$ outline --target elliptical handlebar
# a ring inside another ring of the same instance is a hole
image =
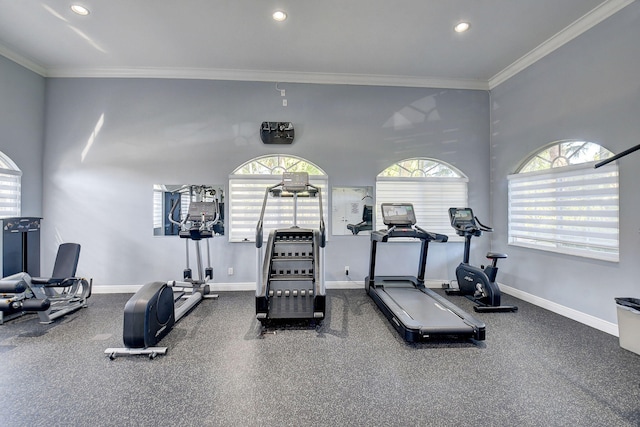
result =
[[[213,207],[212,211],[207,210],[203,210],[197,215],[187,212],[185,216],[181,221],[177,221],[173,218],[175,210],[181,201],[179,197],[173,204],[168,217],[169,221],[173,224],[179,227],[181,238],[183,232],[188,232],[192,234],[197,231],[196,235],[201,235],[197,233],[208,233],[212,231],[214,226],[220,221],[220,210],[219,203],[217,199],[211,202],[191,202],[190,209],[196,210],[199,205],[203,209],[212,203]],[[187,225],[190,221],[192,222],[188,225]]]
[[[180,202],[180,198],[177,198],[172,206],[172,207],[168,216],[169,221],[173,224],[179,226],[181,230],[182,228],[188,219],[189,218],[189,214],[185,215],[185,218],[181,221],[176,221],[173,219],[173,215],[175,211],[175,210]]]

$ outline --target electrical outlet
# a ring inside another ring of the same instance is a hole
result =
[[[229,267],[228,270],[228,275],[230,275],[230,276],[234,274],[234,271],[232,267]]]
[[[288,104],[287,99],[283,99],[282,102],[282,104],[285,108]]]
[[[348,277],[349,273],[349,266],[345,266],[344,269],[345,267],[345,275],[347,275]]]

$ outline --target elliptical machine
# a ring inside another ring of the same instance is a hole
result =
[[[126,348],[108,348],[104,351],[112,361],[118,356],[147,355],[150,359],[166,354],[167,347],[154,347],[158,342],[171,331],[174,325],[205,298],[217,299],[218,295],[210,294],[210,282],[213,276],[208,240],[214,236],[214,227],[220,220],[219,199],[212,187],[190,186],[190,197],[197,199],[190,201],[188,214],[179,222],[172,218],[180,202],[180,198],[174,203],[169,215],[169,220],[179,226],[179,237],[186,239],[186,268],[183,272],[183,281],[155,282],[148,283],[138,290],[125,305],[124,315],[123,340]],[[189,241],[195,242],[198,277],[193,279],[189,261]],[[199,242],[204,239],[207,245],[207,257],[208,263],[203,276],[202,256]]]
[[[479,237],[484,232],[493,232],[492,228],[482,224],[474,215],[471,208],[449,208],[450,223],[458,235],[465,238],[463,261],[456,269],[456,277],[459,289],[445,289],[446,295],[461,295],[465,296],[477,304],[473,309],[477,312],[516,312],[518,307],[501,305],[501,293],[496,278],[498,270],[497,263],[498,259],[506,259],[508,254],[492,252],[487,252],[486,257],[491,260],[491,265],[482,268],[478,268],[469,264],[470,250],[470,241],[473,236]]]

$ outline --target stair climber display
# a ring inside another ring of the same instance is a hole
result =
[[[324,284],[323,251],[325,244],[325,229],[322,217],[322,203],[320,189],[308,183],[308,173],[285,173],[282,182],[266,189],[261,215],[256,234],[257,265],[256,317],[263,324],[270,320],[299,319],[311,319],[320,320],[324,319],[326,294]],[[294,225],[289,228],[271,230],[265,249],[266,254],[262,255],[263,225],[264,214],[269,194],[275,197],[293,196],[294,202]],[[320,230],[298,227],[296,216],[298,197],[317,197],[320,209]]]

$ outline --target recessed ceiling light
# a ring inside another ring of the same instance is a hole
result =
[[[74,4],[69,8],[75,13],[82,16],[86,16],[90,13],[88,9],[82,5]]]
[[[275,11],[272,16],[275,21],[281,22],[287,19],[287,14],[283,11],[277,10],[279,11]]]
[[[465,21],[461,22],[460,22],[454,26],[454,31],[458,32],[459,33],[464,32],[470,29],[470,23],[468,22],[463,22]]]

